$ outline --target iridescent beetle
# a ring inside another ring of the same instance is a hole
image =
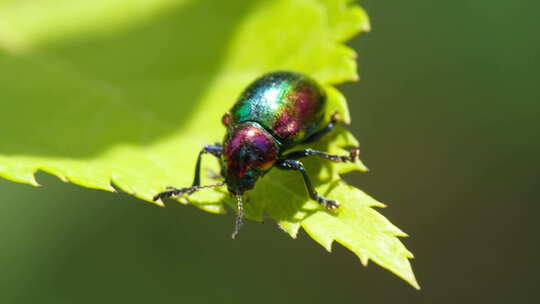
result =
[[[324,152],[309,149],[287,152],[298,145],[314,142],[333,129],[338,121],[337,112],[332,113],[328,124],[322,125],[326,112],[326,93],[313,79],[299,73],[282,71],[269,73],[261,77],[248,86],[229,112],[223,116],[222,122],[227,128],[227,132],[223,140],[223,144],[207,145],[200,151],[196,163],[194,180],[191,187],[181,188],[169,188],[155,196],[153,200],[184,194],[188,195],[200,189],[226,185],[229,192],[237,198],[238,212],[232,237],[235,238],[243,222],[243,194],[254,187],[257,180],[275,167],[282,170],[293,170],[301,173],[310,198],[325,206],[329,211],[339,207],[338,202],[327,199],[316,192],[302,163],[298,159],[310,156],[316,156],[337,162],[354,162],[358,155],[358,148],[353,149],[347,156],[330,155]],[[221,170],[224,181],[212,185],[200,186],[200,178],[201,156],[209,152],[220,160]]]

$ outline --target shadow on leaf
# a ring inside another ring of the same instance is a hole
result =
[[[117,144],[127,144],[144,147],[182,128],[190,118],[198,103],[220,68],[226,47],[237,25],[253,2],[236,0],[236,3],[202,0],[168,10],[121,32],[82,35],[50,45],[42,45],[27,53],[13,54],[0,54],[0,97],[3,115],[0,124],[2,142],[0,155],[18,155],[80,158],[94,156]],[[11,133],[6,130],[18,130]]]

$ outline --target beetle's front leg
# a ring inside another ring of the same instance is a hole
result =
[[[357,160],[359,153],[359,149],[355,148],[349,152],[349,155],[334,155],[319,151],[307,148],[303,150],[293,152],[283,155],[283,158],[288,159],[299,159],[305,157],[312,156],[316,156],[324,158],[332,161],[339,162],[354,162]]]
[[[224,185],[226,183],[224,182],[220,182],[215,184],[202,186],[195,186],[183,188],[180,188],[168,187],[169,190],[162,192],[159,193],[153,197],[154,202],[155,201],[164,198],[172,197],[181,195],[182,194],[187,194],[189,195],[200,189],[212,188]]]
[[[339,207],[339,203],[333,200],[329,200],[318,194],[314,188],[312,183],[301,161],[295,160],[285,159],[281,159],[276,162],[275,166],[280,169],[285,170],[291,170],[298,171],[302,174],[306,188],[310,198],[314,200],[320,204],[322,204],[329,210],[334,210]]]
[[[183,194],[191,194],[196,191],[202,189],[206,188],[210,188],[219,186],[224,185],[224,182],[217,183],[212,185],[200,186],[200,171],[201,165],[202,155],[208,153],[213,155],[218,158],[222,155],[223,149],[218,143],[214,145],[205,145],[203,149],[199,153],[196,164],[195,169],[195,173],[193,182],[191,187],[181,188],[173,188],[169,187],[167,191],[159,193],[153,197],[154,202],[159,199],[173,196],[177,196]]]
[[[223,149],[220,144],[217,144],[213,145],[205,145],[204,147],[199,153],[196,164],[194,180],[191,187],[200,186],[200,171],[202,156],[204,154],[209,153],[213,155],[219,159],[223,151]]]

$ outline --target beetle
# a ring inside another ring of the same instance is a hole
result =
[[[243,196],[246,191],[253,189],[258,179],[266,174],[273,168],[296,171],[302,175],[309,197],[329,210],[336,210],[340,203],[328,199],[317,193],[300,159],[306,157],[315,156],[337,162],[355,162],[359,152],[358,148],[351,149],[348,155],[333,155],[312,149],[291,151],[295,146],[315,142],[332,130],[339,121],[338,112],[333,112],[328,123],[323,124],[326,113],[327,96],[323,88],[313,79],[300,73],[287,71],[278,71],[266,74],[257,79],[245,89],[231,109],[222,118],[222,123],[227,129],[222,144],[205,145],[200,152],[196,161],[194,179],[191,187],[179,188],[170,188],[154,196],[154,201],[164,198],[185,194],[189,195],[198,190],[226,185],[230,194],[236,196],[238,211],[232,236],[234,240],[243,222]],[[211,154],[219,159],[223,181],[216,184],[201,186],[200,179],[201,158],[203,154]]]

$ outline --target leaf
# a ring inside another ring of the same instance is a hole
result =
[[[244,87],[261,74],[276,70],[293,70],[308,74],[324,84],[329,96],[329,109],[338,110],[346,122],[350,120],[345,98],[331,85],[357,79],[354,51],[342,43],[357,33],[369,29],[368,19],[361,8],[345,0],[243,1],[102,0],[0,1],[0,100],[2,108],[0,123],[0,176],[13,181],[37,185],[34,175],[38,169],[78,185],[115,192],[111,184],[147,202],[167,185],[184,186],[190,184],[196,155],[204,144],[220,141],[224,132],[219,118],[232,104]],[[294,173],[273,171],[258,183],[246,208],[248,218],[259,221],[266,212],[287,232],[295,238],[300,227],[329,251],[335,240],[355,253],[365,266],[369,258],[418,288],[408,260],[412,255],[396,237],[406,235],[373,209],[384,205],[341,181],[340,174],[354,170],[367,170],[362,164],[334,164],[315,159],[306,161],[306,167],[319,191],[330,198],[339,200],[342,206],[337,214],[329,213],[307,198],[301,177]],[[189,198],[191,204],[209,212],[225,213],[224,203],[234,207],[224,188],[197,193]],[[342,155],[344,147],[358,144],[352,135],[342,128],[313,147]],[[217,171],[217,162],[205,158],[205,168]]]

